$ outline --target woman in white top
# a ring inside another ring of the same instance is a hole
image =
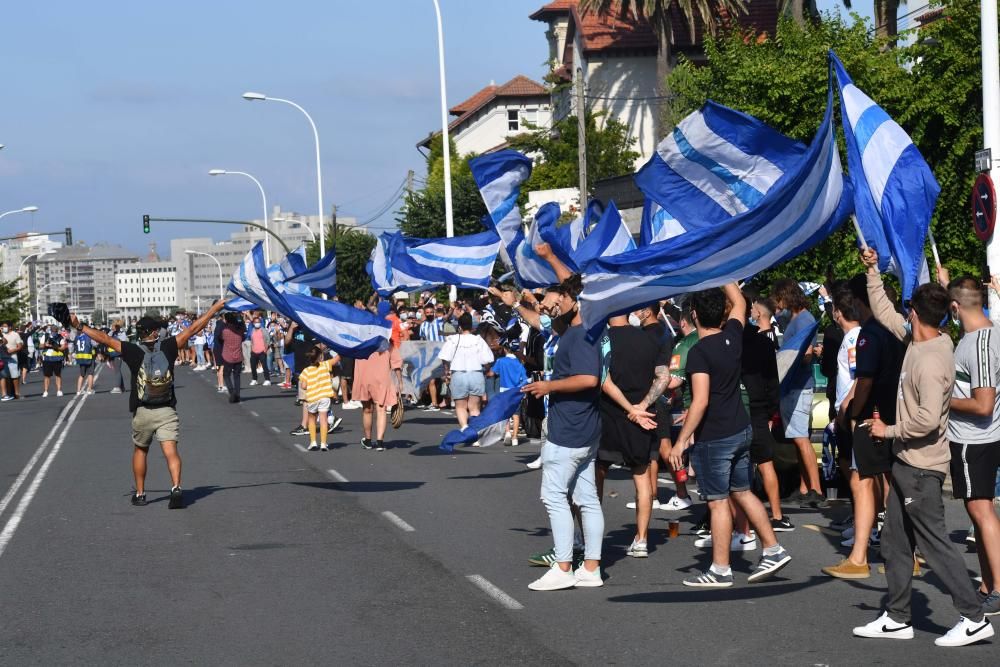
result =
[[[445,367],[445,379],[450,385],[460,428],[464,429],[468,424],[468,419],[479,415],[481,398],[486,394],[484,368],[492,364],[494,360],[494,355],[485,341],[479,336],[472,333],[473,325],[471,314],[465,313],[458,318],[459,333],[447,338],[439,356]]]

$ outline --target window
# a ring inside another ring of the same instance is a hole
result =
[[[509,109],[507,112],[508,126],[508,130],[514,132],[519,131],[519,111],[516,109]]]
[[[538,119],[537,109],[526,109],[523,113],[523,121],[532,125],[537,125]]]

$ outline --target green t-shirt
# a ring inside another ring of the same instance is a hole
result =
[[[699,339],[697,331],[692,331],[675,344],[670,363],[670,370],[671,376],[681,379],[683,383],[681,387],[675,390],[672,401],[674,410],[679,412],[682,404],[685,411],[689,408],[692,400],[690,388],[686,380],[686,368],[688,352]]]

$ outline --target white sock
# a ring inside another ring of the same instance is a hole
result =
[[[728,566],[724,568],[717,565],[713,563],[710,567],[711,572],[717,575],[724,576],[728,576],[732,574],[731,567]]]
[[[767,547],[763,549],[763,554],[767,556],[772,556],[778,554],[782,549],[779,543],[771,547]]]
[[[311,442],[309,446],[312,447],[317,446],[317,444],[314,440],[313,442]]]

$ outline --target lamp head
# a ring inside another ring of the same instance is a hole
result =
[[[34,212],[38,211],[38,206],[30,205],[32,206],[27,206],[21,209],[24,212]]]
[[[213,176],[221,175],[225,175],[228,171],[221,169],[211,169],[208,173]]]
[[[259,100],[265,100],[267,99],[266,95],[260,93],[254,92],[246,92],[241,96],[246,100],[250,101]]]

